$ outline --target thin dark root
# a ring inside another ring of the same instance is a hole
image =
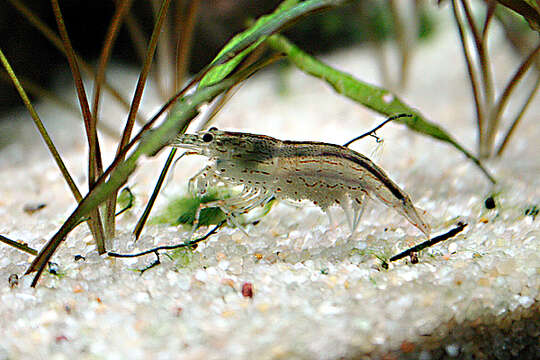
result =
[[[122,189],[121,192],[127,192],[129,197],[128,204],[122,209],[115,214],[115,218],[116,217],[120,215],[126,211],[133,207],[135,197],[129,187],[126,187]]]
[[[381,143],[383,140],[373,132],[374,133],[369,134],[369,136],[373,137],[377,143]]]
[[[190,247],[196,245],[196,244],[205,240],[216,232],[220,228],[225,224],[226,220],[223,220],[218,224],[211,230],[208,233],[201,237],[187,242],[175,245],[168,245],[156,247],[139,253],[131,254],[121,254],[112,252],[108,252],[108,256],[122,258],[127,258],[138,257],[146,255],[151,253],[155,253],[158,257],[159,262],[159,258],[158,251],[163,250],[171,250],[184,247]]]
[[[453,229],[444,234],[438,236],[432,239],[426,241],[408,249],[390,258],[390,261],[396,261],[405,257],[409,255],[420,251],[426,248],[453,237],[462,231],[467,225],[466,223],[458,222],[457,226]]]
[[[156,255],[156,260],[143,268],[138,270],[139,271],[141,276],[143,275],[143,273],[152,268],[156,266],[161,264],[160,260],[159,251],[158,253],[157,251],[153,253]]]
[[[377,142],[380,142],[380,138],[378,138],[375,134],[374,136],[375,131],[376,131],[381,128],[389,122],[390,122],[399,118],[406,117],[412,117],[415,115],[411,114],[398,114],[388,118],[383,122],[379,125],[371,130],[349,141],[342,146],[347,147],[350,145],[354,142],[363,138],[367,136],[371,136],[375,137]]]

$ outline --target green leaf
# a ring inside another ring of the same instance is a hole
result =
[[[199,87],[209,86],[220,81],[230,74],[243,59],[269,36],[278,31],[291,22],[313,11],[343,3],[346,0],[310,0],[299,3],[295,0],[286,0],[271,14],[260,17],[250,28],[232,38],[218,54],[211,64],[212,67],[200,82]]]
[[[286,54],[289,60],[303,71],[313,76],[323,79],[339,93],[385,116],[390,116],[401,113],[411,113],[413,117],[403,117],[397,120],[416,132],[429,136],[449,144],[461,152],[481,169],[491,182],[496,183],[493,178],[482,165],[479,160],[457,142],[443,129],[434,123],[426,119],[420,112],[404,103],[401,99],[387,90],[367,83],[325,64],[306,53],[282,36],[277,34],[269,37],[266,42],[276,50]]]
[[[191,264],[193,260],[194,254],[193,249],[190,247],[183,247],[185,248],[181,248],[173,250],[172,252],[167,255],[171,260],[175,262],[175,266],[178,268],[185,268]]]
[[[133,194],[127,186],[126,188],[122,189],[122,190],[117,199],[117,205],[122,209],[128,209],[132,207],[134,202],[135,198]]]
[[[152,219],[151,223],[157,224],[180,225],[193,225],[196,213],[200,205],[217,200],[222,200],[231,197],[231,191],[223,189],[210,189],[203,197],[197,197],[191,194],[188,194],[172,199],[161,214]],[[226,215],[217,207],[206,208],[201,211],[199,219],[199,226],[206,226],[218,224],[225,219]]]

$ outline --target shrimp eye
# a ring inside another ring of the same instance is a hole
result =
[[[213,135],[209,133],[205,133],[202,137],[202,140],[207,143],[212,141],[213,139]]]

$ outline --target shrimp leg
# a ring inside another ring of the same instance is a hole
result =
[[[196,174],[192,177],[190,179],[188,183],[188,192],[195,195],[201,196],[205,194],[207,190],[209,184],[208,175],[209,173],[213,172],[213,168],[209,165],[202,169]]]
[[[236,218],[234,214],[226,205],[224,200],[217,200],[211,202],[205,203],[201,203],[197,209],[194,220],[190,236],[189,237],[190,241],[193,237],[193,236],[199,225],[200,219],[200,215],[203,210],[209,208],[219,208],[225,215],[228,221],[230,221],[234,226],[238,228],[244,233],[248,235],[246,231],[239,223]]]
[[[363,194],[357,197],[356,197],[352,200],[353,214],[353,219],[351,229],[351,235],[353,235],[357,228],[361,218],[365,209],[365,201],[364,203],[365,195]]]
[[[244,188],[240,195],[236,197],[227,199],[223,199],[200,204],[196,212],[192,230],[191,238],[198,227],[202,210],[208,208],[218,208],[225,213],[226,216],[229,221],[247,235],[246,231],[237,220],[237,215],[248,211],[243,210],[252,205],[254,200],[258,199],[260,196],[261,190],[253,187],[244,187]]]

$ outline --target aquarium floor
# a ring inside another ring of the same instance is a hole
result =
[[[540,219],[526,210],[540,207],[540,150],[539,101],[534,103],[503,158],[485,163],[500,182],[494,189],[476,167],[451,147],[412,133],[399,124],[388,125],[377,133],[384,138],[384,148],[369,137],[352,147],[374,158],[428,215],[435,236],[450,230],[459,220],[469,224],[461,234],[420,253],[418,265],[407,259],[392,263],[386,271],[380,261],[426,239],[397,213],[376,204],[369,204],[356,234],[351,238],[340,209],[333,209],[333,225],[315,206],[279,204],[258,225],[246,227],[249,235],[227,227],[192,251],[160,256],[162,264],[141,274],[136,270],[156,260],[154,256],[125,260],[98,256],[87,227],[83,224],[70,234],[54,256],[56,275],[46,271],[35,289],[29,287],[33,275],[22,276],[33,257],[0,244],[0,359],[36,358],[145,359],[271,359],[412,358],[427,359],[475,356],[479,358],[534,357],[540,349]],[[342,143],[376,125],[383,119],[334,93],[328,86],[293,69],[278,74],[273,70],[259,74],[242,87],[216,120],[216,126],[287,138]],[[23,111],[11,115],[15,122],[1,122],[0,189],[0,234],[40,250],[75,207],[75,202],[32,127],[29,116]],[[405,101],[445,128],[467,148],[475,150],[476,133],[469,86],[466,81],[460,49],[453,32],[442,33],[419,48],[413,60],[408,91],[402,92]],[[146,202],[165,155],[156,160],[146,158],[128,184],[137,198],[134,209],[119,218],[116,238],[108,246],[116,251],[133,252],[161,244],[180,243],[188,234],[181,226],[149,225],[135,245],[130,233]],[[78,119],[43,103],[37,109],[54,136],[77,184],[85,184],[86,149]],[[322,59],[367,81],[379,84],[375,53],[366,47],[339,51]],[[157,201],[157,213],[170,199],[184,191],[187,179],[204,165],[205,159],[195,157],[178,162],[173,178]],[[495,37],[492,46],[503,84],[510,75],[515,59],[500,37]],[[104,104],[103,117],[110,124],[123,124],[126,116],[116,107]],[[114,82],[133,84],[137,75],[119,66],[110,74]],[[158,109],[159,102],[148,91],[142,111],[148,116]],[[484,201],[494,192],[496,209],[487,210]],[[113,142],[104,136],[104,154],[114,152]],[[30,215],[23,209],[41,204],[46,206]],[[18,285],[10,286],[7,278],[18,273]]]

